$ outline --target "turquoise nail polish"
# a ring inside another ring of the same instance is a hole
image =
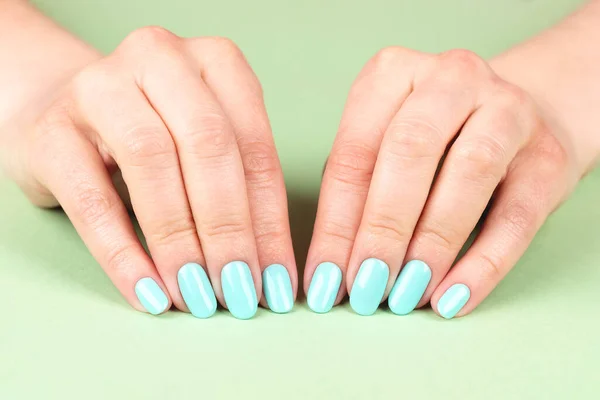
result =
[[[357,274],[350,293],[350,305],[355,312],[361,315],[372,315],[377,309],[382,299],[388,282],[389,274],[389,268],[387,264],[379,259],[370,258],[363,261]]]
[[[388,300],[388,304],[391,311],[398,315],[405,315],[413,311],[420,301],[431,279],[432,275],[431,270],[425,262],[417,260],[412,260],[407,263],[401,271],[393,287]]]
[[[268,305],[271,310],[277,313],[288,313],[293,307],[293,302],[294,304],[291,281],[287,269],[282,265],[278,264],[274,264],[267,267],[263,272],[263,285],[265,297]]]
[[[229,263],[223,267],[221,274],[222,288],[226,304],[231,314],[238,319],[251,319],[256,313],[258,304],[255,286],[249,266],[245,262],[237,261]]]
[[[325,313],[331,310],[338,294],[342,278],[342,273],[340,269],[335,263],[326,262],[319,265],[314,272],[308,292],[307,299],[308,306],[315,312],[320,313]]]
[[[470,297],[470,289],[466,285],[458,283],[452,286],[444,293],[438,302],[437,309],[441,316],[447,319],[453,318],[462,308],[466,304]]]
[[[156,282],[151,277],[145,277],[138,281],[135,286],[135,292],[140,302],[149,313],[156,315],[165,311],[168,305],[168,298]]]
[[[179,287],[183,298],[191,313],[198,318],[207,318],[211,316],[215,313],[217,306],[217,302],[210,282],[204,269],[199,265],[195,263],[188,263],[179,270],[177,275]]]

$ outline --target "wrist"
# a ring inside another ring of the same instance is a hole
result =
[[[600,159],[600,136],[595,133],[596,129],[588,110],[580,106],[579,102],[585,95],[578,95],[587,91],[577,86],[588,84],[584,82],[579,82],[567,73],[551,63],[549,59],[545,59],[543,52],[534,52],[531,48],[525,49],[518,48],[495,57],[490,62],[492,69],[503,79],[519,87],[529,93],[537,105],[542,118],[553,130],[565,148],[574,154],[578,173],[582,176],[593,168]]]

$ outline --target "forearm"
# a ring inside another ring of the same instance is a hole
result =
[[[594,0],[556,26],[526,42],[496,57],[491,63],[496,72],[505,79],[527,90],[540,104],[545,113],[565,129],[572,140],[582,172],[587,171],[593,167],[600,155],[600,0]]]
[[[0,127],[29,104],[41,97],[51,88],[74,72],[100,56],[95,50],[63,29],[39,12],[24,0],[0,0],[0,79]],[[4,134],[0,128],[0,135]]]

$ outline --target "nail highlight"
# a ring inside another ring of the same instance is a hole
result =
[[[278,264],[274,264],[267,267],[263,272],[263,287],[266,300],[269,307],[273,312],[280,313],[286,313],[292,310],[294,302],[291,282],[289,274],[287,270],[283,265]]]
[[[140,302],[148,312],[154,315],[158,315],[165,311],[168,305],[168,298],[156,282],[151,277],[145,277],[138,281],[135,286],[135,292]]]
[[[325,313],[331,310],[338,294],[342,278],[342,273],[340,269],[336,264],[329,262],[324,262],[317,267],[312,278],[307,297],[308,306],[315,312],[320,313]]]
[[[390,293],[388,300],[388,304],[391,311],[398,315],[405,315],[413,311],[420,301],[431,279],[432,275],[431,269],[425,262],[417,260],[412,260],[407,263],[401,271]]]
[[[221,274],[222,288],[226,304],[231,314],[238,319],[251,319],[256,313],[258,304],[255,286],[249,266],[245,262],[237,261],[229,263],[223,267]]]
[[[371,315],[376,311],[383,297],[389,276],[389,268],[387,264],[379,259],[370,258],[363,261],[354,281],[350,294],[350,304],[353,310],[357,313],[364,316]]]
[[[198,318],[207,318],[213,315],[217,308],[217,301],[213,289],[205,271],[199,264],[193,263],[188,263],[179,270],[177,275],[180,291],[184,300],[192,315]]]
[[[452,286],[444,293],[438,302],[437,309],[441,316],[447,319],[451,319],[460,311],[470,298],[470,289],[466,285],[459,283]]]

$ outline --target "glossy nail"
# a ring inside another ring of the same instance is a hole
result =
[[[135,292],[140,302],[148,312],[154,315],[158,315],[165,311],[168,305],[168,298],[156,282],[151,277],[145,277],[138,281],[135,286]]]
[[[325,313],[331,310],[338,294],[342,278],[342,273],[340,269],[336,264],[330,262],[326,262],[320,264],[316,269],[313,275],[309,288],[307,298],[307,304],[314,312],[321,313]]]
[[[195,263],[188,263],[179,270],[177,275],[180,291],[184,300],[192,315],[198,318],[207,318],[211,316],[216,312],[217,304],[213,289],[205,271],[201,266]]]
[[[271,310],[277,313],[288,313],[293,307],[294,302],[291,282],[289,274],[287,270],[283,265],[278,264],[274,264],[267,267],[263,272],[263,285],[265,297],[268,305]]]
[[[470,297],[470,289],[466,285],[459,283],[452,286],[444,293],[438,302],[437,309],[441,316],[447,319],[453,318],[462,308],[466,304]]]
[[[363,261],[357,274],[350,293],[350,304],[354,311],[361,315],[372,315],[377,309],[383,297],[389,276],[389,268],[387,264],[379,259],[370,258]]]
[[[431,279],[432,275],[431,270],[425,262],[417,260],[412,260],[407,263],[401,271],[390,293],[388,300],[388,304],[391,311],[398,315],[405,315],[413,311],[420,301]]]
[[[222,288],[226,304],[231,314],[238,319],[249,319],[253,317],[257,310],[257,297],[253,279],[249,266],[245,262],[237,261],[229,263],[223,267],[221,274]]]

